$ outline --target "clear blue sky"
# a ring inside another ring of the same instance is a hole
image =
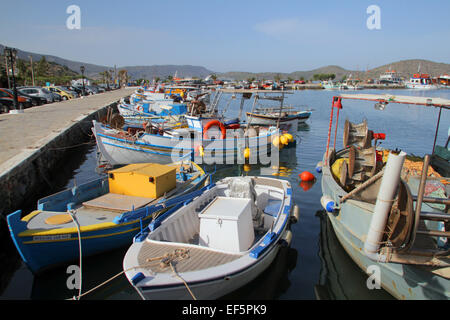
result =
[[[338,65],[348,69],[364,70],[400,60],[417,58],[450,63],[450,0],[418,1],[412,0],[370,1],[362,0],[280,1],[250,0],[132,1],[98,0],[84,1],[66,0],[42,1],[14,1],[2,2],[0,14],[0,43],[28,51],[54,55],[73,60],[109,66],[149,65],[160,64],[183,64],[200,65],[214,71],[285,72],[308,70],[327,65]],[[66,29],[67,7],[74,4],[81,8],[81,30]],[[369,30],[365,24],[370,15],[365,12],[369,5],[378,5],[381,10],[381,30]]]

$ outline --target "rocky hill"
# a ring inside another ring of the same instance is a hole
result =
[[[201,66],[181,65],[154,65],[150,66],[126,66],[119,68],[127,70],[129,76],[133,79],[148,79],[150,80],[157,77],[161,79],[165,79],[169,76],[176,76],[182,78],[190,78],[192,77],[203,78],[215,72],[205,68]]]
[[[396,70],[401,77],[409,78],[412,74],[417,73],[420,65],[420,72],[430,74],[433,76],[438,76],[442,74],[450,74],[450,64],[444,63],[439,63],[427,60],[412,59],[414,60],[404,60],[377,67],[367,71],[355,70],[347,70],[341,67],[333,65],[323,67],[308,71],[297,71],[289,73],[267,73],[229,72],[218,74],[219,78],[226,79],[247,80],[245,79],[254,78],[260,80],[264,79],[269,80],[273,80],[277,75],[284,79],[290,78],[296,80],[302,78],[306,80],[312,79],[315,74],[335,74],[338,81],[345,76],[352,76],[353,78],[366,79],[378,79],[380,75],[388,70]]]

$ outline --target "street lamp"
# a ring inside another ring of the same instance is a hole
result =
[[[84,96],[86,92],[85,91],[85,85],[84,74],[85,68],[84,66],[80,66],[80,70],[82,74],[83,88],[83,94]]]
[[[6,57],[11,67],[12,75],[13,96],[13,99],[14,109],[17,110],[19,109],[17,89],[16,85],[15,76],[15,72],[14,68],[17,52],[18,51],[14,48],[5,47],[4,50],[4,54]],[[22,107],[22,105],[20,105],[20,112],[23,112]],[[7,73],[9,73],[9,70],[7,70]]]

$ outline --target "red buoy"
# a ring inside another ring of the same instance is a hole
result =
[[[313,181],[315,178],[315,176],[311,173],[307,171],[303,171],[305,172],[302,172],[299,176],[302,181]]]

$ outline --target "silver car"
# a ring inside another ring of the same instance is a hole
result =
[[[47,103],[51,103],[55,101],[54,96],[51,92],[44,88],[38,87],[21,87],[17,89],[23,93],[31,96],[35,96],[43,98],[47,100]]]

